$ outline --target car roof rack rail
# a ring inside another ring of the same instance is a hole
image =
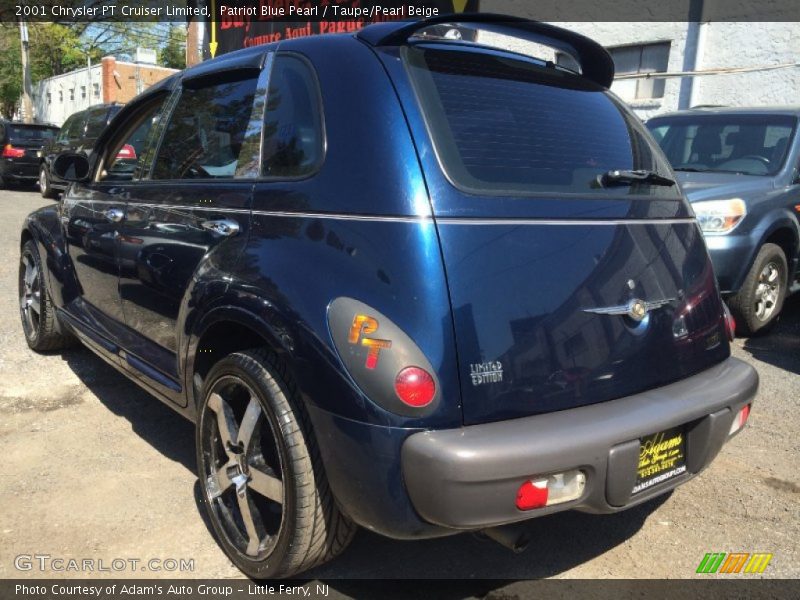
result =
[[[412,36],[423,29],[434,25],[451,24],[473,24],[478,25],[477,29],[501,34],[532,42],[539,43],[570,54],[580,64],[582,76],[606,88],[610,87],[614,77],[614,63],[609,53],[598,43],[580,34],[545,23],[512,16],[487,13],[461,13],[444,15],[416,21],[398,21],[378,23],[364,27],[356,34],[358,38],[375,47],[384,46],[397,46],[407,44]]]

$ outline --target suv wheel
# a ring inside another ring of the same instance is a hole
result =
[[[256,578],[286,577],[333,558],[345,549],[355,533],[355,525],[337,509],[327,482],[318,450],[299,396],[274,355],[265,351],[233,353],[216,364],[207,377],[197,423],[197,461],[204,505],[220,544],[236,566],[249,576]]]
[[[43,163],[40,168],[39,181],[40,192],[42,197],[52,199],[56,197],[56,192],[52,189],[48,172],[46,167]]]
[[[767,243],[761,247],[740,291],[730,298],[729,305],[736,320],[738,333],[745,336],[765,331],[774,324],[781,309],[786,295],[788,267],[786,258],[781,248],[775,244]]]
[[[55,310],[44,283],[41,262],[37,246],[33,240],[29,240],[23,245],[19,270],[19,289],[20,311],[25,338],[30,348],[36,351],[49,351],[62,349],[71,346],[74,340],[71,335],[60,333]]]

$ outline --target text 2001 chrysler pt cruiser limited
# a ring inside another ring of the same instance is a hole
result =
[[[193,67],[149,89],[117,115],[90,157],[62,153],[53,164],[58,175],[73,182],[59,203],[31,214],[21,236],[20,301],[26,340],[34,350],[56,349],[73,337],[197,424],[197,459],[203,499],[221,546],[246,574],[259,577],[287,576],[329,559],[345,549],[357,524],[391,537],[413,539],[479,530],[515,548],[523,543],[512,524],[560,510],[616,512],[668,491],[701,471],[746,421],[759,380],[753,368],[729,356],[732,322],[722,305],[702,235],[663,155],[641,124],[609,91],[614,65],[603,47],[582,36],[548,25],[508,17],[470,15],[410,23],[379,23],[352,34],[297,39],[240,51]],[[573,56],[581,72],[465,40],[471,30],[489,30],[544,44]],[[137,163],[116,164],[124,145],[134,147]]]

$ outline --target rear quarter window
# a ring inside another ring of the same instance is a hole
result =
[[[597,176],[611,170],[645,169],[670,177],[669,166],[640,122],[612,95],[602,88],[578,76],[535,61],[494,52],[447,50],[422,46],[403,48],[404,60],[441,165],[451,182],[464,191],[480,195],[573,194],[636,194],[677,196],[677,188],[636,184],[626,187],[604,188],[597,184]]]
[[[265,177],[284,179],[299,178],[311,175],[319,168],[324,156],[324,136],[321,103],[321,95],[315,73],[307,61],[293,54],[278,54],[271,74],[266,113],[264,123],[263,172]]]

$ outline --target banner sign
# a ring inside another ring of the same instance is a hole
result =
[[[461,12],[477,12],[480,0],[409,0],[401,1],[385,0],[381,1],[365,0],[323,0],[315,1],[293,0],[206,0],[211,18],[206,23],[204,58],[208,58],[243,48],[309,35],[352,32],[372,23],[398,20],[421,19]]]

